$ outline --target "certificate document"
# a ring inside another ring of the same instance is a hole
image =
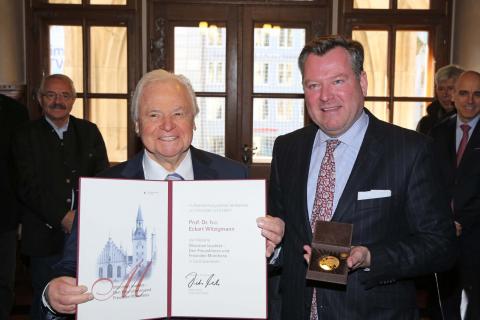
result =
[[[265,240],[256,224],[256,218],[266,214],[265,180],[160,181],[81,178],[78,235],[78,284],[87,286],[94,296],[94,300],[77,306],[77,319],[149,319],[167,317],[233,318],[266,319],[267,311]]]

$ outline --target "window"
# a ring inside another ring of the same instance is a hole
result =
[[[445,0],[401,0],[393,1],[341,0],[344,11],[340,16],[340,33],[350,34],[352,38],[362,43],[365,50],[365,60],[364,65],[368,81],[368,90],[365,105],[371,111],[380,119],[411,129],[415,129],[418,122],[425,113],[427,104],[433,100],[434,74],[436,69],[448,63],[450,40],[450,11]]]
[[[27,69],[31,71],[27,76],[31,91],[37,90],[43,74],[62,73],[73,79],[77,93],[77,97],[71,115],[94,122],[100,130],[105,141],[110,162],[119,162],[125,160],[136,151],[135,138],[128,112],[130,96],[139,77],[141,60],[135,58],[141,56],[139,40],[140,36],[137,30],[139,15],[140,0],[75,0],[31,0],[26,15],[27,29],[26,52],[36,52],[27,58]],[[39,32],[42,40],[39,47],[32,47]],[[27,104],[35,111],[35,100],[32,96]],[[33,117],[40,116],[37,110]],[[110,10],[105,10],[105,6],[111,6]],[[96,6],[102,4],[102,8]]]
[[[278,83],[281,85],[292,85],[293,65],[292,63],[280,63],[278,66]]]
[[[200,112],[195,119],[196,127],[192,145],[247,163],[250,167],[251,176],[267,178],[268,174],[273,143],[277,136],[303,127],[305,123],[303,92],[300,73],[297,67],[297,58],[306,41],[312,34],[327,34],[330,11],[325,1],[297,1],[280,5],[225,2],[218,4],[187,0],[182,2],[168,1],[149,1],[147,11],[151,12],[148,27],[152,39],[153,47],[148,56],[149,69],[161,67],[187,76],[192,82],[197,95]],[[219,33],[222,40],[221,45],[214,46],[214,39],[220,39]],[[216,28],[215,36],[209,31]]]
[[[279,43],[279,47],[286,47],[291,48],[293,45],[293,36],[292,29],[282,29],[278,31],[281,33],[280,34]]]

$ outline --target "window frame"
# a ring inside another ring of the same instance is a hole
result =
[[[397,31],[427,31],[429,35],[429,44],[430,52],[429,65],[433,70],[432,74],[441,67],[449,63],[450,59],[451,37],[451,21],[452,3],[447,0],[430,0],[431,8],[427,10],[396,9],[397,0],[390,0],[390,9],[353,9],[353,0],[339,0],[338,25],[339,33],[351,36],[354,30],[383,30],[388,31],[388,56],[387,61],[388,93],[386,97],[370,96],[365,97],[368,106],[368,101],[381,101],[387,103],[388,121],[393,123],[395,102],[430,102],[434,100],[433,78],[428,80],[431,85],[428,90],[431,96],[421,97],[404,97],[395,95],[395,43]]]

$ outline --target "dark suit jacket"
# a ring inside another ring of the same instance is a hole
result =
[[[426,137],[416,133],[378,120],[367,111],[370,121],[354,166],[333,216],[332,221],[344,222],[353,224],[353,235],[352,244],[368,247],[371,253],[371,271],[357,270],[349,274],[347,286],[328,285],[324,282],[307,282],[305,278],[307,266],[303,257],[303,245],[311,243],[312,237],[307,208],[307,193],[306,188],[312,147],[318,128],[312,125],[278,138],[274,145],[270,185],[270,213],[284,219],[286,227],[282,248],[283,264],[279,278],[279,297],[269,291],[270,298],[280,298],[283,305],[281,309],[281,320],[309,319],[313,285],[317,287],[317,299],[320,319],[414,319],[416,315],[415,290],[412,277],[448,268],[455,260],[455,232],[447,201],[441,186],[436,180],[431,145]],[[391,197],[362,200],[357,200],[358,191],[391,190]]]
[[[446,182],[449,199],[453,200],[454,220],[458,221],[462,226],[462,233],[460,237],[460,260],[463,266],[468,266],[474,268],[480,268],[480,258],[478,246],[480,242],[480,123],[478,123],[472,133],[467,145],[458,169],[456,165],[456,146],[455,141],[456,117],[451,117],[434,128],[431,132],[431,136],[434,138],[438,161],[441,163],[441,175]]]
[[[96,125],[88,121],[70,116],[68,129],[64,134],[64,139],[60,140],[48,122],[43,117],[27,124],[16,132],[13,148],[15,162],[18,175],[18,193],[22,208],[22,252],[28,255],[39,256],[58,254],[62,252],[64,237],[61,222],[66,213],[70,210],[73,202],[75,207],[77,196],[72,199],[72,189],[77,190],[79,176],[93,176],[108,167],[108,159],[103,138]]]
[[[0,218],[0,233],[17,228],[17,215],[18,207],[16,199],[14,185],[15,181],[13,161],[11,151],[11,147],[14,131],[23,123],[28,121],[28,113],[26,107],[15,100],[0,94],[0,202],[2,206]]]
[[[196,180],[235,179],[245,179],[249,176],[246,167],[242,164],[215,154],[200,150],[190,146],[195,181]],[[75,277],[77,264],[77,222],[75,220],[72,232],[66,242],[62,260],[54,268],[54,274],[56,277],[61,276],[68,276]],[[144,179],[144,175],[142,161],[144,152],[140,152],[132,159],[110,168],[99,174],[98,177],[132,179]]]

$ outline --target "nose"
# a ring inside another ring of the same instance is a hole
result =
[[[320,92],[319,97],[321,101],[325,101],[326,102],[330,100],[332,96],[332,92],[330,86],[322,86],[320,90]]]
[[[167,131],[169,131],[175,128],[175,122],[171,116],[164,116],[160,124],[161,129]]]

